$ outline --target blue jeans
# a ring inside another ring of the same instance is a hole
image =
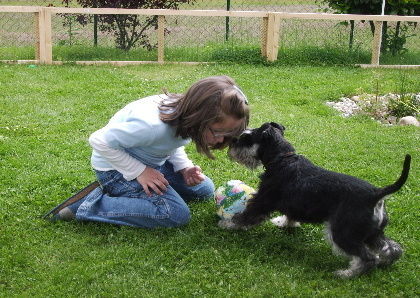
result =
[[[126,225],[145,228],[164,227],[177,227],[188,223],[191,217],[189,208],[186,203],[193,199],[208,199],[213,198],[215,189],[213,183],[208,177],[200,184],[192,187],[185,184],[183,177],[180,173],[175,172],[171,163],[167,162],[164,165],[156,168],[165,176],[169,183],[167,190],[163,195],[158,195],[154,193],[151,197],[147,196],[142,187],[136,179],[129,181],[123,178],[122,174],[115,170],[109,171],[96,171],[97,178],[101,186],[95,189],[89,194],[86,197],[76,212],[76,220],[96,221],[120,225]]]

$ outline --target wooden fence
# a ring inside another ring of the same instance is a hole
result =
[[[277,60],[279,43],[279,38],[281,27],[281,20],[286,19],[327,20],[348,21],[353,20],[358,21],[362,20],[375,22],[375,30],[372,45],[372,56],[370,65],[361,65],[367,67],[378,67],[379,63],[382,34],[381,35],[383,22],[420,22],[420,16],[372,15],[336,14],[314,13],[289,13],[279,12],[245,11],[203,10],[178,10],[156,9],[125,9],[103,8],[75,8],[53,7],[25,6],[0,6],[0,13],[33,13],[35,16],[35,31],[37,36],[36,49],[36,60],[30,62],[44,64],[59,64],[63,62],[52,60],[52,33],[51,18],[52,14],[110,14],[151,15],[158,16],[158,27],[157,31],[158,43],[158,61],[78,61],[75,63],[86,64],[93,64],[110,63],[120,65],[129,64],[152,63],[164,63],[164,58],[165,38],[164,34],[165,28],[165,16],[230,17],[234,17],[245,18],[249,17],[262,19],[261,26],[261,54],[270,62]],[[403,67],[420,67],[407,65]]]

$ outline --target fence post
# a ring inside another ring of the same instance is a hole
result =
[[[227,16],[225,19],[225,41],[227,41],[229,40],[230,28],[230,18]],[[229,0],[227,0],[226,5],[226,11],[230,11],[231,1]]]
[[[379,65],[380,54],[381,48],[382,36],[383,22],[381,21],[376,21],[375,23],[374,21],[375,27],[374,35],[372,45],[372,51],[371,64],[374,65]]]
[[[158,61],[159,63],[163,63],[164,61],[164,42],[165,22],[165,16],[163,15],[158,15]]]
[[[52,64],[52,40],[51,17],[51,11],[47,8],[40,8],[40,11],[35,13],[35,30],[37,37],[35,56],[35,59],[39,61],[39,63],[44,64]]]
[[[279,43],[280,23],[281,19],[279,15],[275,13],[269,13],[268,16],[266,23],[267,21],[267,27],[266,42],[265,51],[267,59],[270,62],[277,60]]]
[[[268,23],[268,17],[264,17],[262,18],[261,29],[261,55],[266,58],[267,58],[267,41]]]

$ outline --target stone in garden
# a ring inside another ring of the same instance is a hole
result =
[[[397,117],[393,116],[388,116],[388,117],[387,119],[390,124],[393,125],[397,124]]]
[[[415,117],[411,116],[408,116],[401,118],[398,123],[400,125],[407,125],[420,126],[420,124],[418,120]]]

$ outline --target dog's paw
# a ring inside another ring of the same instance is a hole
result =
[[[221,219],[220,221],[219,219],[218,225],[220,228],[227,229],[232,229],[239,230],[237,229],[242,229],[244,228],[234,223],[232,220],[228,219]]]
[[[356,277],[366,273],[370,271],[374,268],[375,268],[377,261],[377,257],[368,261],[363,261],[358,257],[353,257],[351,261],[350,262],[349,267],[345,269],[335,271],[335,275],[339,277],[344,279],[348,279]]]
[[[342,279],[351,279],[359,276],[368,271],[370,270],[356,270],[349,268],[346,269],[336,270],[334,273],[335,276]]]
[[[296,227],[300,227],[300,223],[295,221],[289,220],[287,216],[285,215],[281,216],[279,216],[271,219],[270,221],[275,225],[282,228]]]
[[[377,265],[382,267],[391,265],[400,258],[403,252],[401,245],[394,241],[388,238],[385,244],[381,249],[379,252],[378,261],[377,260]]]
[[[350,279],[356,276],[356,275],[352,270],[348,269],[344,269],[342,270],[338,270],[334,272],[334,275],[342,279]]]

